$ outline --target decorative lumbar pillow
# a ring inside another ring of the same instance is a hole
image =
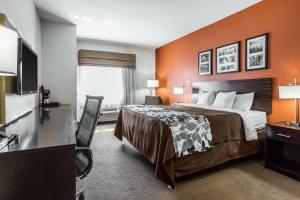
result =
[[[233,106],[233,107],[231,108],[240,110],[245,111],[249,111],[251,108],[253,103],[254,97],[254,92],[250,93],[242,94],[237,94],[234,101]]]
[[[234,100],[235,100],[236,92],[236,91],[232,92],[218,92],[215,99],[213,104],[212,106],[224,108],[232,108]]]
[[[207,105],[209,106],[213,104],[215,97],[215,92],[213,91],[201,91],[199,94],[199,95],[198,99],[197,104],[202,105]]]

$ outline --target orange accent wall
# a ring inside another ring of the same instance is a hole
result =
[[[293,120],[294,114],[294,107],[293,100],[278,100],[278,86],[281,84],[286,84],[293,81],[295,77],[300,81],[300,0],[265,0],[261,2],[217,22],[156,49],[156,78],[160,80],[160,88],[157,89],[157,93],[167,102],[173,103],[177,101],[182,101],[183,96],[174,96],[173,91],[173,87],[183,85],[187,86],[185,89],[184,102],[191,102],[191,83],[195,81],[227,80],[271,77],[274,79],[273,96],[273,113],[268,117],[269,121]],[[269,69],[253,71],[245,71],[245,39],[254,36],[259,35],[264,33],[269,33]],[[216,47],[231,43],[236,41],[241,41],[241,72],[220,75],[216,75],[215,51]],[[209,76],[198,76],[198,52],[213,48],[213,75]]]

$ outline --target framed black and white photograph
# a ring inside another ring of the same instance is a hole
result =
[[[240,42],[237,42],[230,44],[219,47],[216,50],[216,62],[217,72],[218,74],[223,73],[237,72],[240,71],[240,60],[239,62],[240,54]]]
[[[246,64],[246,69],[247,71],[254,70],[262,69],[266,69],[268,65],[268,33],[261,35],[246,39],[246,60],[245,58]]]
[[[209,50],[200,52],[199,51],[198,58],[198,74],[201,75],[211,75],[212,73],[212,49]]]

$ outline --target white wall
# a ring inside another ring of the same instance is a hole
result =
[[[88,40],[78,39],[78,43],[77,46],[78,50],[81,49],[96,50],[113,52],[124,53],[136,54],[136,104],[140,104],[144,102],[145,95],[149,95],[149,90],[146,83],[148,79],[155,79],[155,50],[153,49],[127,45],[121,44],[109,43],[101,41],[93,40]]]
[[[42,84],[46,88],[51,90],[51,101],[58,101],[64,104],[72,104],[74,111],[76,111],[76,78],[77,56],[77,37],[76,26],[71,24],[67,24],[56,22],[42,21],[42,65]]]
[[[36,10],[33,0],[0,0],[0,13],[6,14],[17,27],[21,32],[23,36],[32,46],[34,50],[38,53],[39,59],[39,82],[40,84],[41,76],[41,26],[40,19]],[[37,105],[37,95],[25,95],[23,96],[13,95],[9,94],[11,95],[6,95],[6,121],[8,122],[31,110]]]

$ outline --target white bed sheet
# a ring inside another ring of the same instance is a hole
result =
[[[249,111],[242,111],[247,115],[247,119],[252,121],[251,123],[253,124],[256,130],[257,130],[265,128],[267,121],[267,117],[266,112],[251,110]]]
[[[176,105],[179,105],[191,107],[202,108],[211,110],[215,110],[229,112],[236,113],[240,115],[243,121],[245,129],[245,133],[246,141],[257,140],[258,136],[257,135],[257,130],[264,128],[266,123],[267,123],[267,119],[266,112],[258,111],[250,110],[252,111],[243,111],[235,109],[226,108],[222,108],[211,106],[205,106],[197,104],[187,103],[180,103]]]

